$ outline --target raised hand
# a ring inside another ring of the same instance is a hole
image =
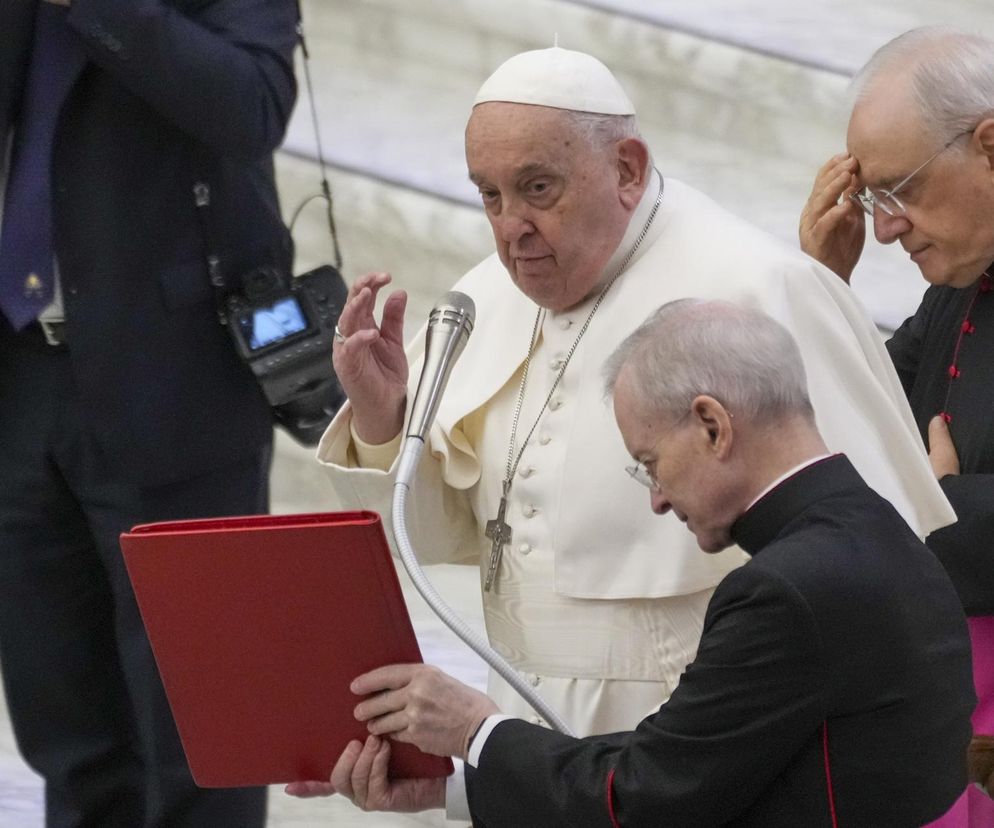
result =
[[[377,295],[392,279],[387,273],[370,273],[353,282],[338,322],[338,329],[345,339],[335,343],[333,357],[335,371],[351,404],[354,430],[363,441],[372,444],[383,444],[393,439],[403,427],[407,389],[408,366],[403,343],[403,321],[407,298],[405,291],[394,292],[385,301],[379,326],[374,316]]]
[[[863,250],[866,231],[866,213],[848,196],[855,191],[855,177],[858,167],[856,160],[848,154],[840,154],[833,157],[819,169],[812,191],[801,213],[799,230],[800,242],[802,250],[832,270],[848,283]]]

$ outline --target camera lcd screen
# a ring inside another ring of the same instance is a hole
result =
[[[245,340],[253,351],[263,348],[307,329],[308,323],[299,302],[293,297],[285,297],[269,306],[256,308],[239,318]]]

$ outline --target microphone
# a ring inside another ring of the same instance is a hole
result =
[[[455,362],[461,354],[474,327],[475,315],[475,304],[467,294],[451,290],[441,298],[430,312],[426,336],[424,363],[412,406],[410,419],[406,436],[418,438],[424,443],[429,429],[434,420],[444,390]]]
[[[477,653],[548,722],[559,731],[570,735],[570,730],[560,717],[501,655],[489,647],[485,639],[475,630],[462,621],[437,592],[419,565],[407,526],[407,501],[413,486],[420,457],[424,450],[427,433],[434,419],[452,368],[466,345],[475,322],[475,304],[469,296],[455,291],[446,294],[438,301],[430,313],[427,330],[424,363],[412,406],[406,438],[398,461],[391,512],[392,531],[401,560],[415,587],[439,618],[463,641]]]

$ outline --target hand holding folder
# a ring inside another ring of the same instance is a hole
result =
[[[378,514],[367,512],[245,517],[141,525],[121,536],[123,555],[194,779],[201,787],[230,787],[328,779],[333,765],[351,739],[365,740],[367,733],[351,712],[359,700],[348,688],[354,677],[381,665],[422,661]],[[421,753],[410,745],[394,744],[390,760],[391,777],[439,778],[452,772],[450,760]]]

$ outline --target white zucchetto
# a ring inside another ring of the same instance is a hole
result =
[[[635,115],[633,104],[609,69],[597,59],[585,53],[553,47],[520,53],[504,62],[481,86],[474,101],[474,106],[487,102],[505,102],[536,105],[582,112],[610,115]]]

